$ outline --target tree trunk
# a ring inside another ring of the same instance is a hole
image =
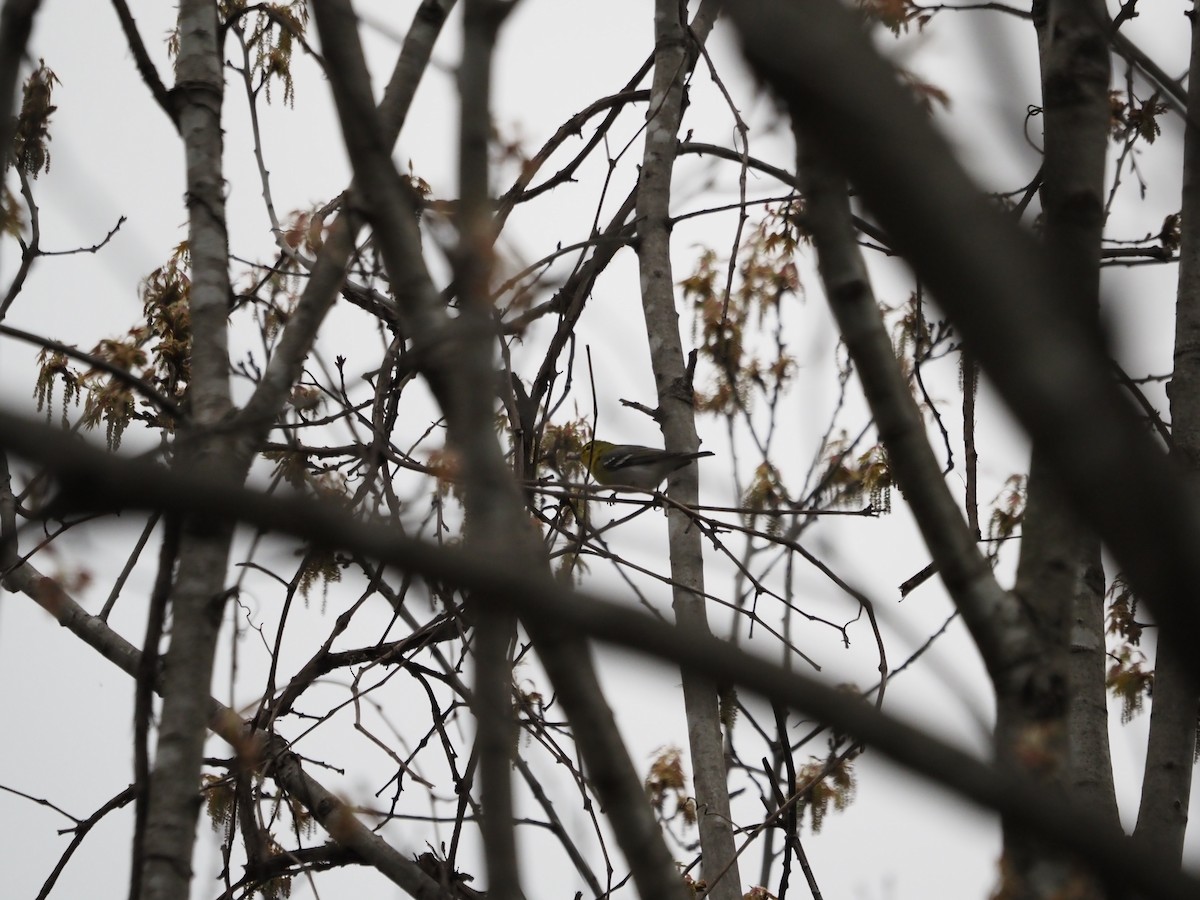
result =
[[[1034,443],[1015,592],[1028,607],[1033,640],[1041,649],[1043,672],[1031,688],[1014,695],[998,695],[996,754],[1046,781],[1054,789],[1077,788],[1100,816],[1118,822],[1108,740],[1104,679],[1103,579],[1099,567],[1099,542],[1071,510],[1041,444]],[[1052,0],[1033,9],[1041,59],[1045,156],[1041,189],[1045,244],[1067,287],[1058,300],[1085,330],[1098,331],[1099,252],[1104,220],[1103,183],[1110,109],[1108,100],[1109,56],[1103,4],[1092,0]],[[1055,897],[1068,888],[1099,896],[1099,885],[1087,886],[1071,861],[1046,853],[1043,845],[1006,824],[1004,886],[1015,897]]]
[[[191,423],[181,435],[177,461],[213,474],[229,474],[228,438],[210,431],[231,409],[226,329],[230,292],[224,198],[222,110],[224,87],[217,5],[211,0],[181,0],[178,17],[179,45],[176,74],[180,132],[185,145],[190,259],[189,315],[191,328],[190,380],[186,391]],[[188,894],[197,815],[200,807],[200,776],[208,716],[213,659],[226,598],[225,583],[232,526],[193,517],[184,522],[175,581],[171,589],[172,635],[165,661],[164,694],[156,754],[147,797],[142,859],[142,896],[150,900],[175,900]]]
[[[1158,640],[1149,735],[1141,798],[1135,835],[1162,849],[1177,865],[1180,861],[1187,822],[1196,745],[1197,695],[1185,664],[1193,652],[1181,644]],[[1182,214],[1173,378],[1168,386],[1174,442],[1173,454],[1182,464],[1194,485],[1200,477],[1200,123],[1200,32],[1193,13],[1190,17],[1192,33],[1187,123],[1184,140]],[[1195,598],[1180,597],[1185,602]]]
[[[684,100],[684,80],[691,67],[688,57],[691,45],[684,14],[687,9],[676,0],[657,0],[655,11],[655,64],[646,132],[646,144],[637,202],[640,270],[643,306],[658,397],[659,420],[668,450],[693,451],[698,445],[693,406],[693,389],[684,363],[670,257],[670,212],[671,180]],[[715,683],[698,672],[683,670],[682,679],[705,880],[712,900],[738,900],[742,895],[729,801],[727,771]],[[710,634],[705,605],[701,534],[687,515],[674,508],[667,510],[674,609],[677,623],[704,635]],[[691,507],[699,501],[696,467],[688,467],[672,475],[668,487],[673,501]]]

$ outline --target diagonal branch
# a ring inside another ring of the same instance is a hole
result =
[[[1138,593],[1153,607],[1166,640],[1190,641],[1200,633],[1200,606],[1176,602],[1179,596],[1200,594],[1200,513],[1180,487],[1178,475],[1148,437],[1113,384],[1099,337],[1057,307],[1061,275],[1034,242],[980,194],[939,136],[895,80],[894,73],[872,48],[851,15],[833,0],[806,0],[804,4],[748,0],[730,7],[753,67],[779,91],[794,116],[807,126],[841,166],[902,253],[945,308],[1014,413],[1034,440],[1043,442],[1070,502],[1108,544]],[[1200,658],[1193,656],[1189,666],[1194,679],[1200,673]]]
[[[100,357],[81,351],[70,345],[21,330],[8,325],[0,324],[0,333],[56,352],[87,364],[96,370],[105,372],[118,381],[134,389],[161,411],[177,419],[181,416],[181,411],[176,403],[162,394],[150,383],[128,371]]]
[[[540,621],[668,660],[753,691],[774,702],[799,710],[872,746],[906,768],[1002,814],[1045,840],[1076,853],[1101,876],[1159,897],[1192,900],[1200,890],[1200,880],[1166,863],[1159,848],[1129,839],[1071,802],[1049,796],[1032,781],[969,755],[807,676],[788,670],[717,639],[670,625],[643,613],[563,587],[548,576],[509,559],[483,559],[462,549],[435,545],[399,534],[389,526],[363,523],[333,505],[313,500],[264,495],[196,472],[171,472],[143,461],[124,459],[87,447],[55,429],[0,412],[0,445],[22,456],[35,457],[57,475],[65,495],[85,508],[168,509],[184,514],[235,519],[268,531],[297,536],[320,546],[342,547],[435,581],[498,599],[527,621]],[[135,648],[117,639],[101,620],[73,610],[67,627],[123,669],[132,672]],[[26,566],[27,580],[18,583],[10,573],[5,586],[27,593],[57,616],[60,591]],[[241,718],[214,708],[214,728],[234,743],[245,740]],[[344,824],[346,831],[330,830],[338,841],[354,837],[353,818],[343,807],[322,807],[330,825]],[[305,798],[337,804],[316,785]],[[382,853],[382,840],[371,834],[366,849]]]
[[[249,426],[240,451],[247,457],[256,451],[263,435],[269,430],[299,376],[322,322],[338,296],[361,224],[361,217],[352,210],[345,212],[335,221],[310,273],[305,289],[255,392],[238,417]],[[432,56],[433,47],[456,0],[421,0],[378,109],[384,142],[389,146],[395,143],[405,121],[417,88]]]
[[[896,360],[856,239],[845,182],[806,132],[797,136],[800,175],[806,200],[806,225],[813,235],[820,274],[830,306],[860,378],[881,438],[887,449],[889,463],[947,589],[961,613],[998,689],[1040,663],[1026,639],[1025,620],[1018,604],[997,583],[946,484],[928,440],[920,412]]]
[[[157,103],[178,131],[180,127],[179,114],[147,51],[126,0],[111,0],[139,73]]]
[[[11,159],[10,149],[15,135],[16,118],[13,113],[20,66],[25,58],[26,48],[41,0],[5,0],[0,13],[0,155],[0,172],[7,172]]]
[[[345,803],[304,771],[298,758],[291,753],[285,740],[277,735],[256,731],[235,712],[214,699],[208,698],[208,728],[222,738],[244,758],[252,760],[287,793],[299,800],[338,844],[354,852],[417,900],[446,900],[450,897],[414,862],[392,847],[359,820]],[[142,663],[142,653],[96,617],[89,614],[52,579],[44,576],[29,563],[5,575],[4,586],[10,590],[24,593],[49,612],[60,624],[131,676],[136,678]],[[161,693],[161,682],[155,688]]]

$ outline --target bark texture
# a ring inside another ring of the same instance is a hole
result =
[[[6,174],[11,163],[11,156],[7,150],[12,144],[17,122],[12,110],[20,106],[15,102],[20,69],[36,14],[41,5],[39,0],[5,0],[0,12],[0,146],[5,149],[0,171]]]
[[[231,475],[228,438],[215,429],[230,412],[229,366],[226,331],[230,292],[224,198],[222,108],[224,89],[217,6],[210,0],[181,0],[178,17],[179,43],[175,92],[179,106],[179,127],[185,150],[190,261],[189,316],[191,331],[190,374],[186,397],[190,418],[177,446],[177,463],[222,477]],[[214,653],[226,600],[225,583],[232,524],[193,516],[184,521],[175,576],[170,593],[172,616],[171,642],[165,657],[163,703],[148,794],[141,860],[141,895],[149,900],[171,900],[187,896],[200,797],[199,790]]]
[[[451,440],[464,462],[467,547],[487,558],[507,555],[539,566],[539,546],[524,520],[522,499],[510,471],[506,469],[493,425],[493,393],[485,387],[495,381],[493,311],[490,294],[494,237],[489,179],[490,96],[492,56],[500,26],[509,5],[497,0],[466,0],[464,7],[464,43],[458,78],[461,107],[459,147],[460,225],[454,264],[461,300],[458,324],[462,352],[454,381],[457,405],[447,411]],[[470,599],[476,636],[475,712],[483,820],[481,824],[488,878],[488,895],[501,900],[523,900],[512,794],[512,758],[518,739],[513,705],[512,664],[507,653],[516,633],[516,621],[509,610],[499,609],[491,597],[479,593]]]
[[[1163,848],[1175,865],[1180,863],[1187,822],[1196,750],[1197,702],[1196,682],[1187,668],[1195,650],[1160,637],[1155,662],[1154,684],[1146,762],[1135,835]],[[1175,457],[1183,465],[1193,497],[1200,482],[1200,120],[1200,31],[1191,15],[1191,52],[1187,102],[1188,116],[1184,140],[1182,216],[1173,377],[1168,386]],[[1182,602],[1194,601],[1195,594],[1180,596]]]
[[[1051,791],[1075,787],[1109,823],[1118,823],[1109,749],[1104,656],[1103,576],[1099,564],[1099,540],[1071,509],[1043,441],[1034,441],[1015,590],[1028,609],[1032,641],[1039,647],[1042,670],[1033,690],[997,693],[996,754],[1045,781]],[[1104,221],[1104,178],[1110,111],[1108,95],[1110,60],[1103,3],[1086,0],[1051,0],[1034,8],[1042,72],[1044,147],[1041,194],[1045,242],[1050,258],[1062,273],[1060,295],[1052,299],[1084,330],[1098,333],[1099,251]],[[1100,886],[1088,882],[1071,861],[1048,854],[1045,847],[1019,829],[1005,825],[1004,888],[1014,897],[1054,897],[1069,889],[1082,895],[1101,896]]]
[[[658,401],[658,417],[668,451],[692,452],[698,447],[692,388],[681,342],[670,254],[670,211],[671,181],[685,96],[684,78],[691,69],[691,44],[684,15],[687,7],[676,0],[657,0],[655,7],[655,63],[637,204],[641,293]],[[727,772],[716,685],[700,672],[684,670],[682,680],[701,847],[703,876],[712,900],[738,900],[742,895],[729,801]],[[667,511],[674,613],[678,624],[700,635],[710,634],[704,599],[703,557],[700,532],[685,513],[672,507]],[[697,467],[689,466],[670,476],[669,492],[674,502],[693,507],[698,501]]]

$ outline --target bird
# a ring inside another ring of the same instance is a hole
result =
[[[600,440],[591,440],[580,449],[579,458],[599,484],[618,488],[622,487],[654,492],[668,475],[696,459],[715,455],[710,451],[700,451],[687,453],[668,451],[639,445],[615,444]]]

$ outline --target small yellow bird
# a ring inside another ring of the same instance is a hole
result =
[[[598,483],[605,486],[628,487],[646,491],[654,491],[669,474],[685,466],[694,459],[714,455],[710,450],[687,453],[673,452],[637,445],[615,445],[607,441],[593,440],[584,445],[580,451],[579,457]]]

